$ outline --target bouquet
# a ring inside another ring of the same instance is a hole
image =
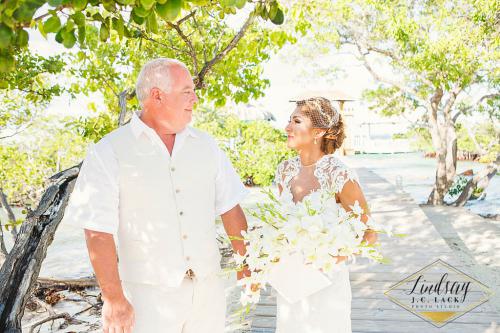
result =
[[[266,287],[267,277],[273,265],[279,262],[280,257],[297,252],[301,253],[306,263],[328,275],[334,271],[337,260],[336,256],[346,256],[354,262],[356,255],[382,263],[388,262],[377,249],[378,244],[370,244],[362,239],[366,230],[392,235],[391,230],[377,223],[369,216],[366,224],[360,219],[364,213],[358,202],[351,206],[352,211],[348,211],[335,201],[335,194],[321,189],[308,194],[301,202],[293,203],[290,191],[283,191],[281,196],[275,196],[271,190],[266,190],[268,201],[258,205],[256,210],[250,212],[255,219],[249,226],[248,231],[241,234],[247,246],[247,251],[245,255],[236,254],[232,255],[236,265],[240,269],[246,264],[252,275],[239,280],[238,284],[244,287],[241,296],[240,301],[243,306],[248,306],[259,302],[260,296],[260,291]]]

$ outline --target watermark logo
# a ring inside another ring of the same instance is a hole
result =
[[[392,301],[421,318],[429,322],[439,328],[468,312],[485,302],[491,297],[492,291],[486,286],[480,282],[448,264],[440,259],[439,259],[415,273],[393,286],[385,293]]]

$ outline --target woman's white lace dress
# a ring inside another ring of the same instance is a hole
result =
[[[351,290],[348,267],[343,260],[339,265],[340,269],[328,276],[332,282],[330,286],[296,303],[290,304],[278,294],[277,299],[277,320],[276,333],[351,333]],[[329,154],[323,156],[313,167],[303,167],[298,156],[283,162],[278,166],[275,181],[281,186],[283,191],[290,191],[295,202],[300,201],[312,191],[327,191],[333,195],[340,192],[348,180],[359,182],[358,177],[354,170],[350,169],[336,156]]]

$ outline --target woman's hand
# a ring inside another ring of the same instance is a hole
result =
[[[332,257],[337,259],[336,264],[338,264],[342,262],[343,261],[347,260],[349,258],[346,256],[334,256]]]

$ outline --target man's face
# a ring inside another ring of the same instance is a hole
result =
[[[154,95],[158,97],[156,100],[158,108],[157,115],[160,119],[168,123],[175,133],[179,132],[183,129],[191,122],[193,107],[198,100],[194,90],[195,86],[189,71],[180,66],[172,66],[170,69],[170,76],[171,80],[170,91],[166,92],[159,89]]]

